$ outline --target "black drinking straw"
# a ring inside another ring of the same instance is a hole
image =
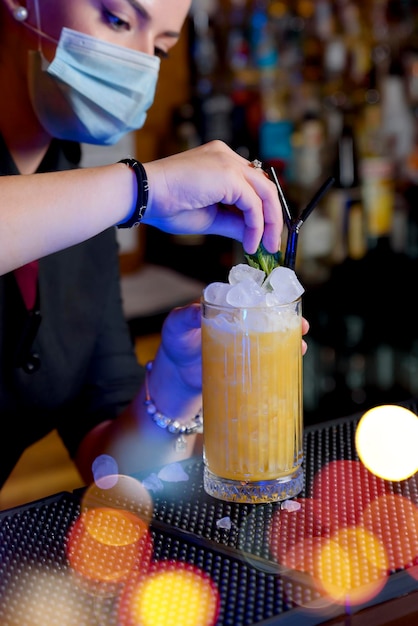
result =
[[[296,254],[299,231],[302,225],[306,220],[312,211],[335,181],[334,177],[329,177],[322,185],[312,198],[298,218],[293,218],[282,189],[274,168],[271,166],[271,172],[278,191],[279,196],[282,207],[285,222],[288,229],[288,236],[283,266],[287,267],[293,270],[295,269]]]

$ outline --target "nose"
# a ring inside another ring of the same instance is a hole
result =
[[[151,32],[143,32],[138,38],[136,42],[135,49],[138,51],[152,55],[156,54],[155,53],[156,43],[155,38]]]

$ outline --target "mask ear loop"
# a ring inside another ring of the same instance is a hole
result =
[[[38,33],[38,51],[42,54],[42,41],[41,35],[42,31],[41,26],[41,22],[39,6],[38,0],[33,0],[34,7],[35,11],[36,29],[37,35]]]
[[[27,28],[38,35],[38,52],[42,53],[42,39],[46,39],[51,42],[57,45],[58,41],[54,38],[48,35],[42,31],[41,26],[40,10],[39,7],[38,0],[33,0],[33,3],[35,15],[36,26],[32,25],[26,21],[27,17],[27,14],[24,21],[22,18],[18,20]]]

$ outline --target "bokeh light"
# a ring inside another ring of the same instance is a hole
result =
[[[386,493],[386,484],[384,480],[377,477],[368,470],[359,460],[345,461],[332,461],[320,469],[314,477],[312,488],[312,496],[317,505],[317,511],[321,511],[322,520],[328,531],[328,535],[345,526],[352,526],[361,522],[363,509],[374,499]]]
[[[304,18],[304,19],[308,19],[312,17],[314,15],[315,9],[315,4],[313,0],[297,0],[297,10],[300,16]]]
[[[410,499],[398,494],[385,494],[374,500],[365,508],[362,518],[363,526],[373,533],[382,543],[385,547],[388,558],[388,575],[399,569],[408,568],[418,564],[418,508]]]
[[[130,476],[124,475],[110,475],[102,477],[98,483],[94,483],[87,488],[84,493],[81,502],[81,513],[97,507],[107,507],[129,511],[139,517],[148,527],[152,517],[153,511],[153,501],[149,492],[140,481]]]
[[[85,579],[100,583],[120,583],[126,581],[129,575],[135,570],[146,570],[151,559],[153,546],[151,537],[147,526],[142,519],[130,512],[112,508],[96,507],[83,512],[71,528],[66,548],[67,558],[74,572],[80,575]]]
[[[103,485],[109,485],[109,476],[113,476],[114,478],[112,482],[116,484],[119,472],[117,463],[115,458],[109,455],[104,454],[97,456],[92,465],[92,470],[94,481],[96,484],[100,486],[102,481]]]
[[[330,462],[319,469],[314,477],[310,491],[311,497],[294,499],[299,506],[292,511],[280,509],[273,516],[269,534],[271,556],[282,566],[310,576],[313,584],[325,601],[349,606],[367,602],[381,591],[392,573],[406,569],[414,578],[418,563],[418,508],[414,500],[415,492],[415,481],[401,483],[386,480],[371,472],[360,460],[341,460]]]
[[[296,500],[302,505],[298,511],[288,512],[280,509],[273,515],[270,531],[270,552],[275,561],[286,567],[314,575],[314,555],[318,547],[322,543],[325,529],[329,527],[329,516],[326,511],[322,511],[321,503],[310,498],[300,499]]]
[[[384,547],[377,537],[372,533],[361,527],[344,527],[323,543],[320,551],[315,560],[316,579],[326,594],[336,602],[345,605],[354,605],[363,603],[375,596],[383,587],[388,579],[386,574],[388,561]]]
[[[275,19],[279,19],[285,17],[289,9],[287,1],[279,0],[271,0],[270,5],[269,3],[268,11],[270,18]]]
[[[65,568],[60,569],[49,564],[43,566],[26,563],[26,567],[17,572],[2,596],[0,610],[0,621],[3,626],[58,626],[79,626],[83,624],[97,624],[95,606],[90,594],[85,592],[75,585],[69,571]]]
[[[127,586],[120,602],[119,619],[119,626],[212,626],[216,623],[219,611],[219,592],[209,576],[196,567],[183,562],[166,561],[154,562],[149,572],[135,581],[131,581]]]
[[[399,481],[404,480],[413,475],[418,469],[418,417],[411,411],[401,406],[389,405],[382,405],[371,409],[364,414],[358,424],[355,437],[355,446],[360,459],[371,472],[386,480],[393,481]]]

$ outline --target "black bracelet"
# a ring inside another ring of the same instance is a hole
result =
[[[117,224],[117,228],[125,228],[138,227],[143,218],[146,210],[147,209],[149,186],[145,170],[142,164],[135,159],[131,158],[126,158],[119,161],[119,163],[126,163],[135,173],[137,181],[137,202],[133,213],[127,221]]]

